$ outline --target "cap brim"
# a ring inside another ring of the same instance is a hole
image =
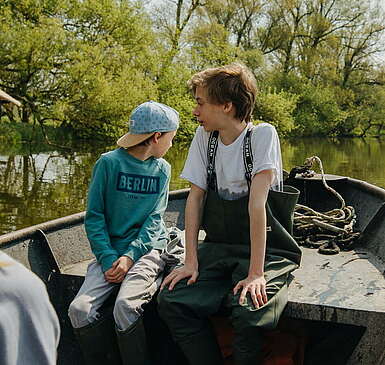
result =
[[[117,144],[118,146],[126,148],[134,146],[144,141],[156,133],[157,132],[151,132],[153,133],[139,134],[132,134],[128,133],[118,139]]]

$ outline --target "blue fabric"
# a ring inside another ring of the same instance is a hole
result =
[[[150,101],[141,104],[134,109],[130,117],[130,134],[143,134],[155,132],[165,132],[177,130],[179,125],[179,113],[169,106],[154,101]]]
[[[162,218],[167,205],[171,167],[164,159],[156,159],[152,157],[144,161],[139,160],[129,154],[122,147],[113,151],[103,154],[95,164],[88,194],[88,201],[85,222],[85,227],[91,248],[104,272],[110,268],[113,262],[123,255],[128,256],[135,262],[152,248],[163,249],[167,242],[167,232],[165,224]]]

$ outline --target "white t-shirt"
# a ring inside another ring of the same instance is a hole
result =
[[[245,176],[245,169],[243,159],[243,141],[248,128],[245,128],[235,141],[229,145],[224,145],[219,135],[218,140],[218,146],[215,159],[215,169],[219,196],[223,199],[228,200],[235,200],[248,194],[248,185]],[[252,176],[264,170],[273,170],[274,176],[272,187],[274,189],[281,189],[282,179],[282,167],[280,145],[278,136],[274,127],[267,123],[262,123],[254,127],[251,140],[253,159],[253,165]],[[203,189],[207,191],[207,151],[210,132],[206,132],[202,126],[199,126],[192,141],[184,168],[180,176],[185,179]],[[248,126],[253,126],[250,122]]]

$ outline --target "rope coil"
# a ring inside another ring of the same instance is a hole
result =
[[[325,212],[318,212],[311,208],[301,204],[297,204],[294,211],[294,237],[299,245],[308,247],[317,248],[319,253],[324,254],[335,254],[339,253],[341,249],[346,250],[350,249],[360,236],[360,232],[354,232],[354,226],[356,222],[356,215],[353,206],[347,206],[342,196],[334,189],[327,184],[321,159],[316,155],[306,159],[303,166],[293,168],[289,175],[294,178],[297,173],[301,173],[305,177],[312,177],[315,173],[311,169],[316,162],[319,166],[324,187],[334,195],[339,201],[341,205],[340,208],[335,209]]]

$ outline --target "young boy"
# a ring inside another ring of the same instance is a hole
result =
[[[191,182],[191,190],[187,199],[185,219],[186,257],[184,266],[174,270],[165,278],[159,298],[159,311],[191,365],[215,365],[224,363],[208,318],[224,306],[229,309],[235,336],[233,356],[237,365],[258,365],[261,360],[262,329],[275,327],[287,301],[287,282],[289,273],[298,266],[300,259],[300,250],[290,235],[290,224],[286,224],[287,230],[272,216],[270,208],[266,204],[270,190],[275,189],[277,195],[282,189],[282,172],[279,140],[275,128],[265,122],[255,127],[250,122],[256,94],[256,82],[250,71],[244,65],[232,64],[223,67],[208,69],[193,76],[189,83],[197,104],[193,112],[200,124],[193,139],[185,166],[181,176]],[[205,242],[197,246],[198,233],[201,223],[206,233]],[[288,217],[282,220],[290,223],[291,211]]]
[[[85,224],[86,233],[96,260],[89,265],[85,280],[76,297],[69,307],[69,316],[82,349],[87,364],[120,364],[120,357],[123,364],[138,365],[148,364],[148,356],[145,346],[145,335],[140,317],[143,312],[143,306],[149,302],[159,286],[165,263],[161,254],[169,239],[163,216],[167,205],[170,176],[170,166],[162,157],[170,148],[179,124],[179,114],[173,109],[161,103],[150,101],[138,106],[130,115],[130,131],[117,141],[119,148],[102,155],[95,165],[88,195],[88,203]],[[118,291],[113,311],[120,354],[116,350],[115,333],[111,329],[111,321],[105,321],[99,309],[114,291]]]

